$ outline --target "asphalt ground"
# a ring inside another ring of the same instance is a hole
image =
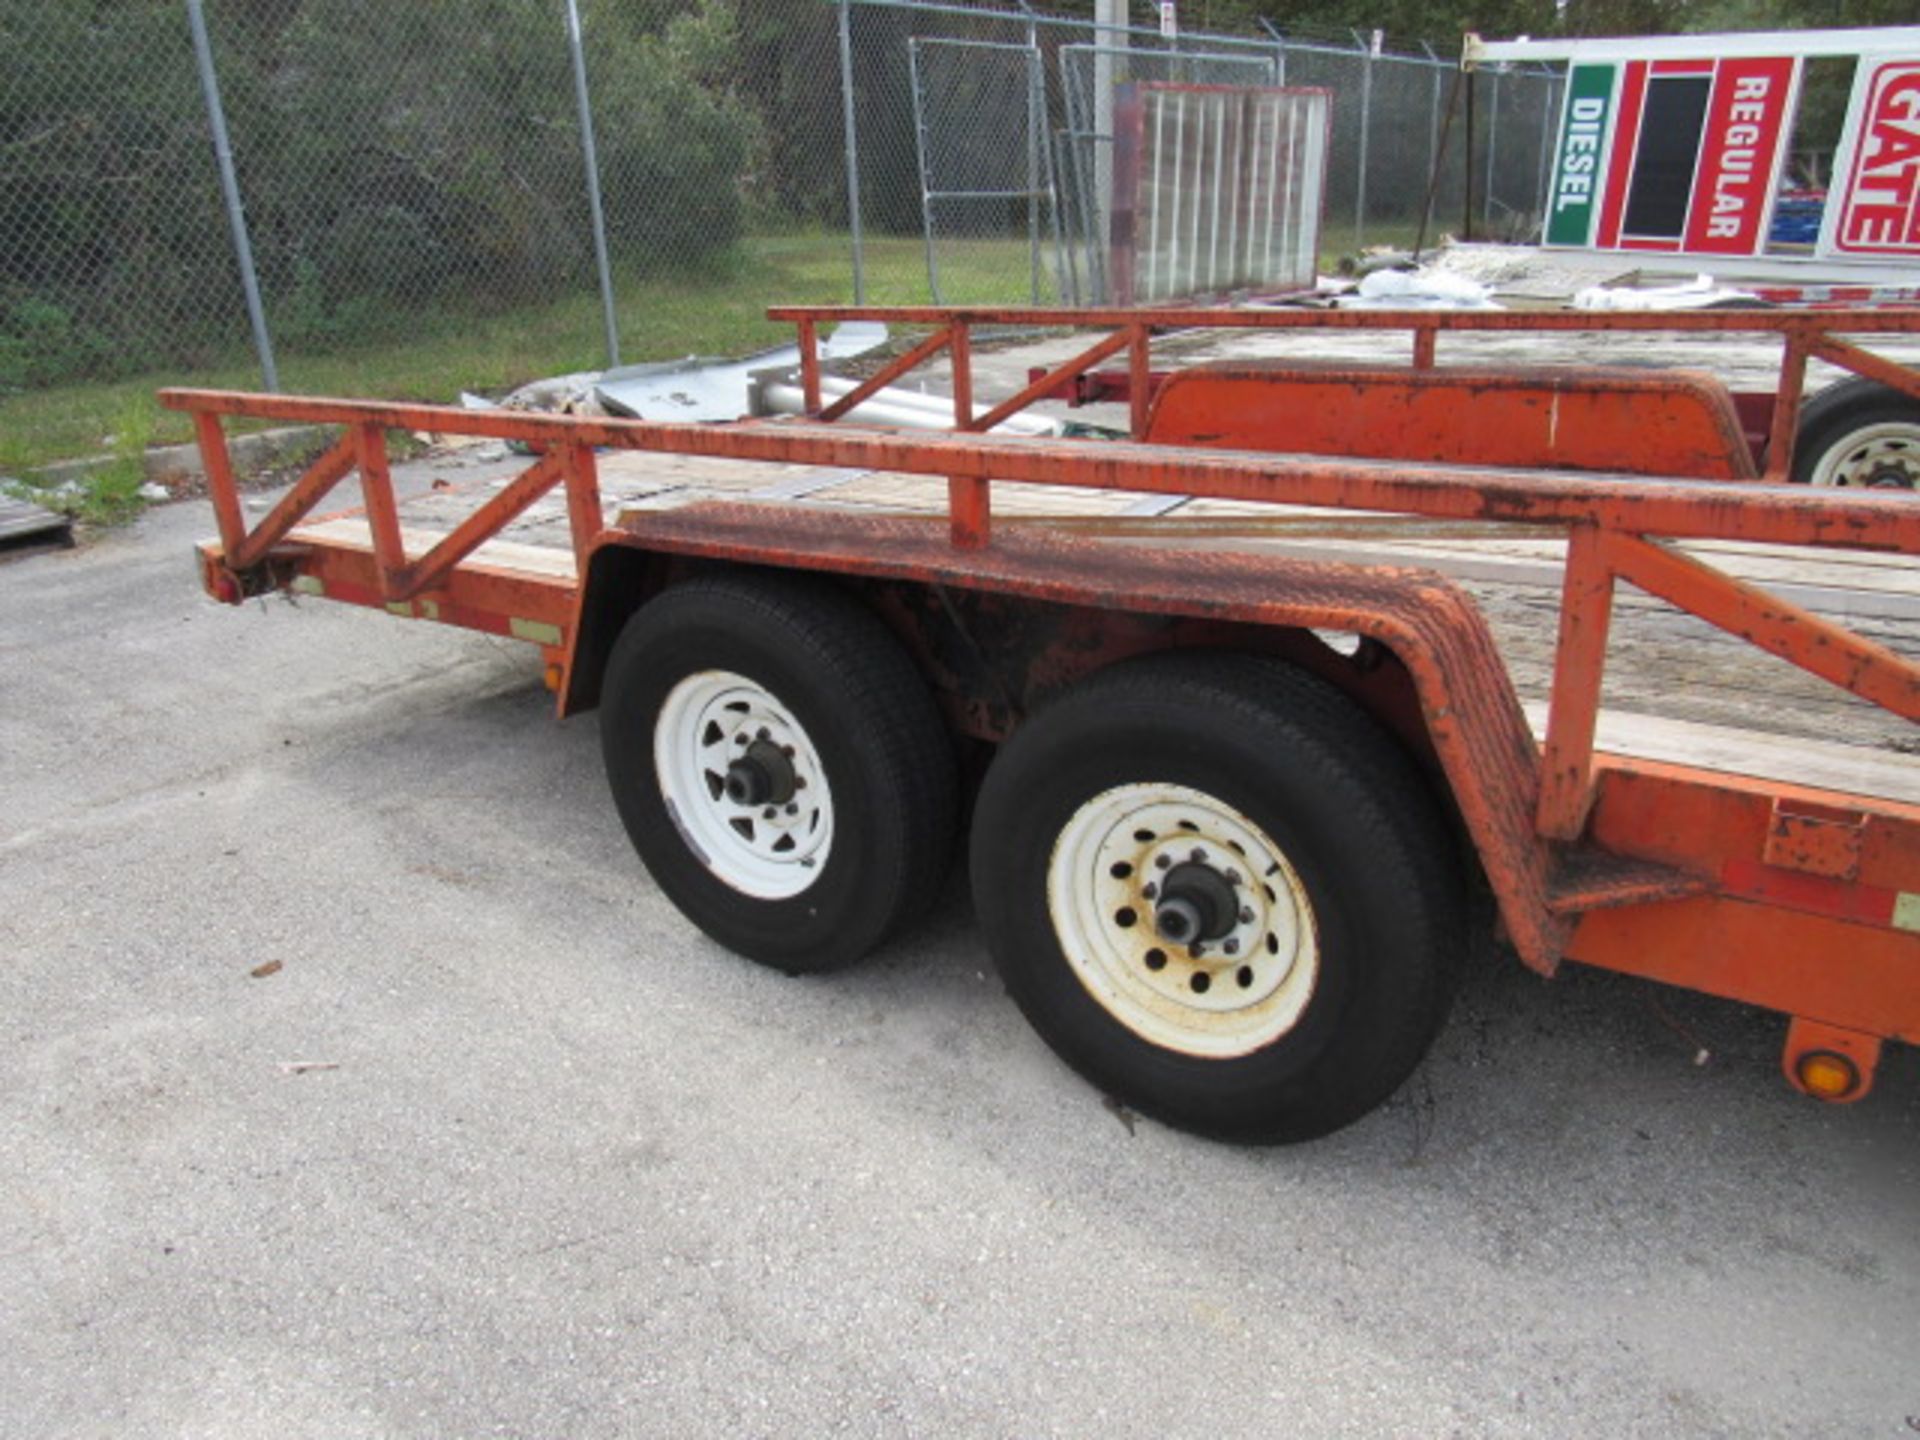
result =
[[[1822,1108],[1779,1080],[1776,1016],[1589,972],[1546,983],[1492,957],[1476,967],[1429,1063],[1386,1109],[1323,1143],[1259,1152],[1199,1141],[1116,1111],[1051,1057],[1001,993],[970,917],[963,874],[920,927],[854,971],[795,981],[725,954],[682,922],[631,855],[603,788],[595,717],[556,723],[531,648],[317,601],[220,608],[198,594],[188,545],[212,529],[204,506],[171,505],[83,550],[0,562],[0,1436],[1223,1435],[1911,1435],[1920,1430],[1920,1062],[1895,1050],[1867,1103]]]

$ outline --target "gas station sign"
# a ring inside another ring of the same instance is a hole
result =
[[[1545,239],[1550,246],[1726,255],[1755,255],[1764,248],[1784,136],[1798,86],[1799,62],[1788,56],[1752,56],[1721,59],[1612,60],[1571,66],[1552,181]]]
[[[1871,257],[1920,257],[1920,57],[1863,61],[1857,74],[1841,151],[1837,156],[1819,249],[1822,254]]]
[[[1541,231],[1546,246],[1707,260],[1737,258],[1744,273],[1778,275],[1820,261],[1837,274],[1879,277],[1888,267],[1920,261],[1920,26],[1595,39],[1486,41],[1469,34],[1462,61],[1468,67],[1564,62],[1566,81]],[[1806,61],[1814,57],[1852,61],[1854,77],[1849,110],[1834,153],[1828,190],[1797,193],[1776,238],[1775,208],[1788,172]]]

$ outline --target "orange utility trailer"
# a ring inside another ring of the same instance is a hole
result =
[[[1618,580],[1911,722],[1920,719],[1920,664],[1723,568],[1726,541],[1920,557],[1920,508],[1907,455],[1920,437],[1920,375],[1866,348],[1873,336],[1920,334],[1920,311],[1565,315],[778,308],[799,329],[806,418],[692,425],[191,390],[162,392],[197,425],[220,532],[199,554],[205,588],[227,603],[282,588],[536,642],[564,716],[597,706],[614,802],[652,876],[690,919],[733,950],[797,973],[854,960],[927,906],[965,829],[980,926],[1011,994],[1057,1053],[1110,1094],[1178,1126],[1235,1140],[1288,1141],[1326,1133],[1384,1101],[1422,1057],[1458,981],[1481,888],[1519,959],[1544,976],[1571,960],[1764,1006],[1788,1016],[1782,1064],[1791,1084],[1829,1101],[1866,1096],[1885,1041],[1920,1042],[1920,804],[1863,787],[1814,786],[1603,752],[1594,743]],[[1428,570],[1221,545],[1211,529],[995,525],[995,485],[1362,511],[1565,538],[1549,715],[1538,740],[1481,610],[1461,586]],[[896,516],[799,503],[712,503],[604,514],[598,468],[603,450],[940,478],[944,514]],[[1441,336],[1494,328],[1579,332],[1734,330],[1779,336],[1782,371],[1773,395],[1738,400],[1708,374],[1436,365]],[[513,440],[534,453],[525,470],[451,526],[423,536],[404,529],[385,457],[390,429]],[[1407,367],[1235,363],[1156,370],[1156,338],[1191,329],[1396,329],[1412,337]],[[341,425],[340,437],[256,526],[246,524],[224,442],[227,416]],[[1099,338],[991,407],[973,401],[973,328],[984,324],[1097,329]],[[870,394],[938,356],[948,365],[955,431],[912,435],[833,423]],[[832,404],[821,397],[818,327],[855,317],[931,331]],[[1132,439],[1002,439],[984,431],[1044,396],[1125,399]],[[537,561],[499,535],[556,486],[564,490],[571,553]],[[357,473],[365,523],[308,520],[327,492]],[[1859,376],[1800,405],[1810,356]]]

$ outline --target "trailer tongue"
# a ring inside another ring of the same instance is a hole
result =
[[[1443,1016],[1467,946],[1466,877],[1483,876],[1513,949],[1543,975],[1569,959],[1772,1008],[1789,1017],[1783,1063],[1794,1086],[1832,1101],[1865,1096],[1885,1040],[1920,1041],[1920,804],[1879,787],[1800,783],[1602,752],[1594,741],[1619,579],[1909,722],[1920,720],[1920,664],[1725,570],[1726,541],[1920,557],[1920,505],[1905,495],[1755,482],[1789,475],[1802,367],[1810,354],[1845,363],[1896,398],[1920,394],[1920,377],[1837,336],[1920,331],[1920,315],[1511,317],[1383,315],[1246,319],[1238,312],[795,311],[811,421],[692,426],[174,389],[162,400],[195,416],[221,533],[200,551],[204,585],[222,601],[285,588],[534,641],[565,715],[598,705],[615,803],[657,883],[706,932],[740,952],[796,972],[851,961],[923,910],[946,870],[970,783],[972,881],[983,930],[1011,993],[1058,1053],[1107,1091],[1174,1124],[1235,1139],[1288,1141],[1327,1132],[1384,1100],[1418,1061]],[[1484,615],[1461,587],[1432,572],[1184,540],[1162,522],[1147,545],[1116,517],[1095,537],[994,521],[996,485],[1364,511],[1566,537],[1549,721],[1537,741]],[[1783,335],[1784,383],[1768,409],[1700,377],[1432,370],[1438,333],[1525,319],[1570,329],[1749,328]],[[941,517],[860,515],[808,504],[704,504],[603,515],[599,450],[939,477],[947,500]],[[1172,323],[1290,328],[1315,322],[1411,330],[1414,370],[1152,370],[1150,328]],[[389,428],[523,441],[537,453],[526,470],[451,526],[420,534],[404,525],[385,459]],[[223,442],[228,415],[342,425],[342,436],[258,525],[246,526]],[[1009,317],[1111,331],[998,406],[973,406],[970,325]],[[957,434],[907,436],[828,423],[937,353],[951,359]],[[852,315],[940,328],[828,405],[813,341],[822,320]],[[993,439],[979,433],[1036,399],[1063,394],[1128,400],[1135,441]],[[555,488],[565,493],[569,548],[541,551],[501,537],[514,518]],[[357,473],[365,518],[309,519],[325,494]]]

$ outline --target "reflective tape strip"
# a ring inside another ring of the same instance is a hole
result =
[[[326,593],[324,582],[318,577],[313,575],[298,575],[291,581],[289,588],[292,592],[311,595],[322,596]]]
[[[384,608],[390,613],[405,618],[412,618],[415,613],[410,602],[388,602]]]
[[[550,623],[515,617],[510,619],[510,633],[516,638],[548,646],[560,646],[563,638],[560,627]]]
[[[1895,928],[1912,932],[1920,933],[1920,893],[1902,892],[1896,896],[1892,914],[1892,923]]]

